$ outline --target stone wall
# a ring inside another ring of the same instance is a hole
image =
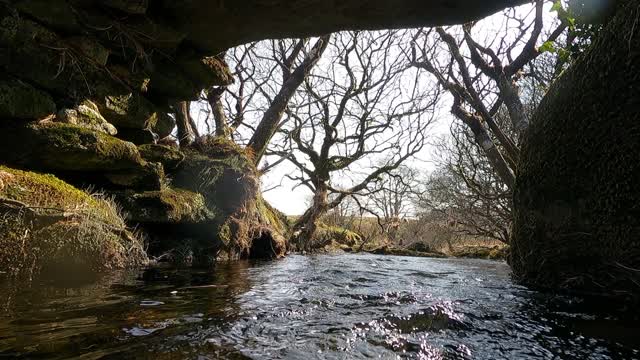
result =
[[[591,46],[551,87],[537,110],[523,143],[514,194],[514,227],[510,263],[517,279],[529,285],[546,288],[624,296],[640,294],[640,164],[640,86],[640,26],[633,26],[640,16],[640,0],[619,1],[617,13],[600,33]]]
[[[148,1],[108,0],[98,1],[68,0],[24,0],[20,1],[0,1],[0,164],[10,167],[5,171],[26,170],[51,174],[80,189],[90,188],[115,199],[130,227],[143,231],[152,254],[180,262],[208,264],[218,257],[282,256],[286,245],[281,231],[276,231],[261,197],[254,166],[240,148],[207,137],[191,147],[178,149],[170,145],[176,141],[166,140],[175,127],[171,106],[179,101],[196,100],[203,88],[232,83],[232,76],[222,58],[201,52],[188,41],[187,34],[170,25],[162,9],[150,7]],[[12,192],[0,192],[2,204],[13,204],[16,200],[26,209],[36,205]],[[270,252],[251,251],[255,241],[269,241]],[[206,145],[211,143],[218,151],[209,151]],[[4,206],[2,214],[16,209]],[[125,263],[120,260],[113,268]],[[62,212],[73,211],[63,207]]]

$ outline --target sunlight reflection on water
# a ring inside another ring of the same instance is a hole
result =
[[[241,358],[340,359],[348,358],[483,359],[544,359],[556,357],[588,359],[637,358],[640,354],[635,322],[616,319],[615,314],[603,314],[582,299],[547,295],[531,291],[510,282],[508,267],[503,263],[479,260],[434,259],[367,255],[292,256],[279,261],[256,263],[243,262],[220,264],[212,271],[154,269],[132,274],[114,274],[90,285],[71,287],[44,284],[17,290],[4,284],[2,297],[3,315],[0,319],[0,357],[23,357],[69,358],[82,355],[88,358]]]

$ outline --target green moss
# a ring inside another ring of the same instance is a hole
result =
[[[190,224],[207,223],[215,221],[217,216],[217,210],[206,206],[203,195],[188,190],[176,188],[165,188],[158,191],[148,191],[136,193],[129,191],[117,194],[117,199],[122,205],[127,214],[127,219],[132,222],[143,223],[182,224]]]
[[[219,227],[218,234],[219,239],[226,245],[228,246],[232,241],[232,231],[229,222],[225,222]]]
[[[416,251],[403,248],[399,248],[385,245],[374,249],[369,251],[370,252],[375,254],[384,255],[407,256],[418,257],[430,257],[443,258],[447,256],[443,254],[438,252],[428,252]]]
[[[142,157],[147,161],[162,163],[166,170],[171,170],[176,169],[182,162],[185,158],[184,154],[179,151],[168,146],[153,144],[146,144],[138,146],[138,149]]]
[[[165,181],[165,176],[163,167],[161,163],[146,162],[143,166],[130,169],[104,172],[104,176],[113,184],[130,189],[147,190],[160,190]]]
[[[46,207],[64,209],[70,209],[84,203],[89,206],[100,206],[101,204],[84,192],[60,180],[54,176],[49,174],[42,174],[14,169],[0,165],[0,174],[2,174],[3,184],[0,188],[0,192],[3,197],[39,207]],[[106,219],[113,220],[112,216],[107,216],[109,213],[109,209],[105,207],[101,209]]]
[[[20,19],[15,11],[6,11],[9,9],[0,9],[0,45],[6,46],[13,43],[15,39],[19,32]]]
[[[58,271],[96,271],[142,264],[146,259],[141,243],[127,230],[113,203],[104,199],[96,198],[50,175],[23,171],[0,166],[0,270],[16,275],[24,274],[31,275],[46,269]]]
[[[8,79],[6,80],[0,80],[0,118],[12,118],[32,120],[36,120],[56,113],[56,106],[50,95],[23,82],[16,80]]]
[[[141,169],[145,164],[134,144],[120,140],[104,133],[69,124],[51,122],[22,125],[8,125],[4,127],[0,123],[0,129],[5,137],[5,141],[0,142],[0,152],[7,155],[2,158],[6,163],[38,169],[42,169],[74,171],[110,171],[132,169]]]
[[[509,246],[486,246],[471,245],[457,248],[453,251],[451,255],[455,257],[472,258],[477,258],[495,260],[502,260],[506,259],[509,251]]]
[[[260,219],[268,226],[283,236],[288,234],[290,228],[290,224],[286,216],[276,209],[272,207],[269,203],[260,196],[257,202],[257,207]]]
[[[318,243],[328,243],[334,240],[340,244],[345,244],[351,246],[355,245],[360,242],[362,239],[361,235],[357,233],[347,229],[335,226],[330,226],[323,223],[319,223],[317,229],[316,236]]]

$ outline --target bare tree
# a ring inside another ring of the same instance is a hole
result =
[[[409,216],[413,215],[413,205],[415,202],[413,198],[421,193],[418,183],[419,173],[416,169],[409,167],[405,165],[401,165],[396,169],[382,176],[380,181],[375,182],[364,195],[370,199],[369,206],[372,211],[381,215],[381,221],[384,232],[391,242],[397,241],[397,233],[402,223],[406,221]]]
[[[370,33],[341,33],[333,36],[328,53],[321,63],[306,79],[303,87],[288,106],[286,113],[289,121],[283,129],[284,141],[273,154],[284,157],[298,168],[300,175],[289,175],[289,178],[310,189],[314,195],[312,206],[299,218],[294,227],[300,247],[311,248],[318,219],[329,210],[339,205],[346,197],[366,190],[370,183],[379,180],[382,175],[395,169],[422,149],[425,143],[425,133],[433,118],[433,108],[437,102],[437,91],[419,83],[414,69],[407,67],[399,51],[399,44],[410,39],[406,31],[386,31]],[[332,186],[332,175],[351,173],[351,184],[343,189]],[[375,159],[383,154],[385,158],[381,161]]]
[[[552,24],[552,31],[543,39],[541,38],[544,31],[543,0],[537,0],[532,10],[533,14],[523,14],[513,9],[506,10],[502,17],[503,25],[502,36],[486,35],[484,41],[477,41],[472,34],[476,23],[470,23],[446,30],[440,26],[434,30],[419,31],[414,38],[414,42],[407,54],[412,65],[431,73],[441,86],[448,91],[453,98],[452,113],[467,126],[473,134],[475,142],[482,150],[501,180],[510,189],[515,181],[514,173],[519,154],[518,143],[520,135],[528,126],[528,120],[518,84],[525,74],[524,68],[544,52],[539,49],[544,42],[553,42],[562,34],[566,27],[564,23]],[[508,112],[511,125],[517,130],[512,137],[496,123],[495,115],[503,107]]]
[[[210,122],[213,118],[215,135],[229,138],[242,145],[246,145],[248,152],[253,154],[256,165],[260,164],[273,136],[283,124],[283,115],[290,100],[325,51],[330,36],[326,35],[316,39],[311,47],[309,39],[287,39],[266,41],[239,46],[226,52],[236,81],[233,85],[222,87],[212,87],[203,92],[203,100],[207,106],[202,110],[206,115],[205,123],[209,132],[212,132]],[[262,168],[263,173],[283,161],[281,160]]]
[[[512,206],[510,190],[504,186],[480,148],[473,139],[472,135],[464,125],[454,124],[451,129],[452,136],[441,141],[438,146],[438,150],[440,161],[438,169],[425,181],[426,187],[425,191],[419,198],[418,206],[423,213],[439,213],[447,219],[452,230],[461,235],[496,239],[508,244],[512,219]]]

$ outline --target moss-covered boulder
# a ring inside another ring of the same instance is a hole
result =
[[[108,171],[136,169],[143,167],[145,163],[134,144],[126,142],[101,132],[91,130],[75,125],[53,122],[44,122],[40,123],[0,125],[1,134],[0,151],[3,155],[1,161],[7,163],[34,169],[46,170],[99,172]]]
[[[588,50],[552,85],[536,112],[523,143],[514,194],[514,223],[509,262],[517,279],[531,286],[608,294],[626,294],[640,297],[640,176],[640,124],[638,118],[640,103],[640,26],[629,26],[636,23],[640,7],[640,1],[617,1],[618,12],[601,31]]]
[[[164,184],[165,178],[164,168],[161,163],[147,162],[141,166],[136,168],[110,171],[105,171],[103,175],[109,181],[111,185],[115,185],[124,188],[142,190],[160,190]]]
[[[144,14],[147,10],[148,4],[148,0],[100,0],[100,4],[101,3],[108,7],[119,10],[126,13],[131,14]]]
[[[207,88],[211,86],[219,86],[228,85],[233,83],[233,76],[227,64],[220,58],[212,56],[207,57],[185,56],[177,60],[177,63],[182,71],[201,88]]]
[[[213,232],[215,241],[219,243],[218,249],[222,249],[222,254],[231,258],[247,257],[277,257],[283,255],[286,250],[286,241],[278,229],[283,229],[280,219],[262,200],[259,193],[259,183],[256,169],[251,159],[241,147],[225,139],[212,137],[202,137],[191,147],[183,150],[185,158],[173,175],[173,184],[178,187],[201,193],[207,207],[217,209],[219,215]]]
[[[24,82],[14,79],[0,79],[0,119],[14,119],[37,120],[56,113],[56,105],[50,95]]]
[[[65,0],[18,0],[15,5],[20,12],[27,15],[32,18],[37,19],[38,22],[46,25],[54,29],[66,32],[79,32],[81,28],[71,4]]]
[[[106,66],[110,54],[110,50],[106,48],[95,39],[87,36],[76,36],[65,39],[65,42],[75,49],[77,51],[82,54],[85,59],[98,66]]]
[[[148,144],[155,144],[159,138],[152,130],[148,129],[137,129],[123,128],[119,128],[118,131],[117,137],[125,141],[133,143],[137,145]]]
[[[116,193],[116,199],[122,206],[128,221],[136,223],[155,224],[188,224],[209,223],[215,221],[217,215],[215,210],[206,206],[204,198],[201,194],[183,189],[175,188],[164,188],[158,191],[135,192],[131,191]],[[210,236],[213,238],[213,231]]]
[[[116,95],[108,95],[95,101],[101,113],[109,122],[119,128],[142,129],[148,129],[153,131],[161,138],[168,136],[172,131],[175,126],[175,120],[168,115],[166,110],[160,109],[145,98],[140,93],[133,92]]]
[[[351,246],[354,246],[362,241],[362,236],[355,232],[348,229],[336,226],[331,226],[324,223],[319,223],[316,234],[316,240],[317,246],[322,247],[334,241],[340,244]]]
[[[184,154],[177,149],[165,145],[155,144],[145,144],[137,147],[144,160],[152,162],[158,162],[162,164],[167,172],[177,169],[185,158]]]
[[[108,200],[94,197],[58,179],[54,176],[22,171],[0,166],[0,271],[16,275],[33,275],[42,271],[66,271],[70,273],[90,271],[97,271],[143,265],[147,261],[141,242],[128,231],[114,204]]]
[[[115,136],[117,134],[117,130],[113,125],[106,121],[100,113],[96,104],[88,100],[85,100],[73,109],[61,109],[56,116],[55,121],[76,125],[92,130],[103,132],[109,135]]]
[[[167,98],[171,102],[175,102],[181,100],[197,100],[202,89],[198,84],[185,74],[179,66],[172,62],[167,61],[159,64],[156,70],[151,74],[148,89],[151,95],[158,97]]]

